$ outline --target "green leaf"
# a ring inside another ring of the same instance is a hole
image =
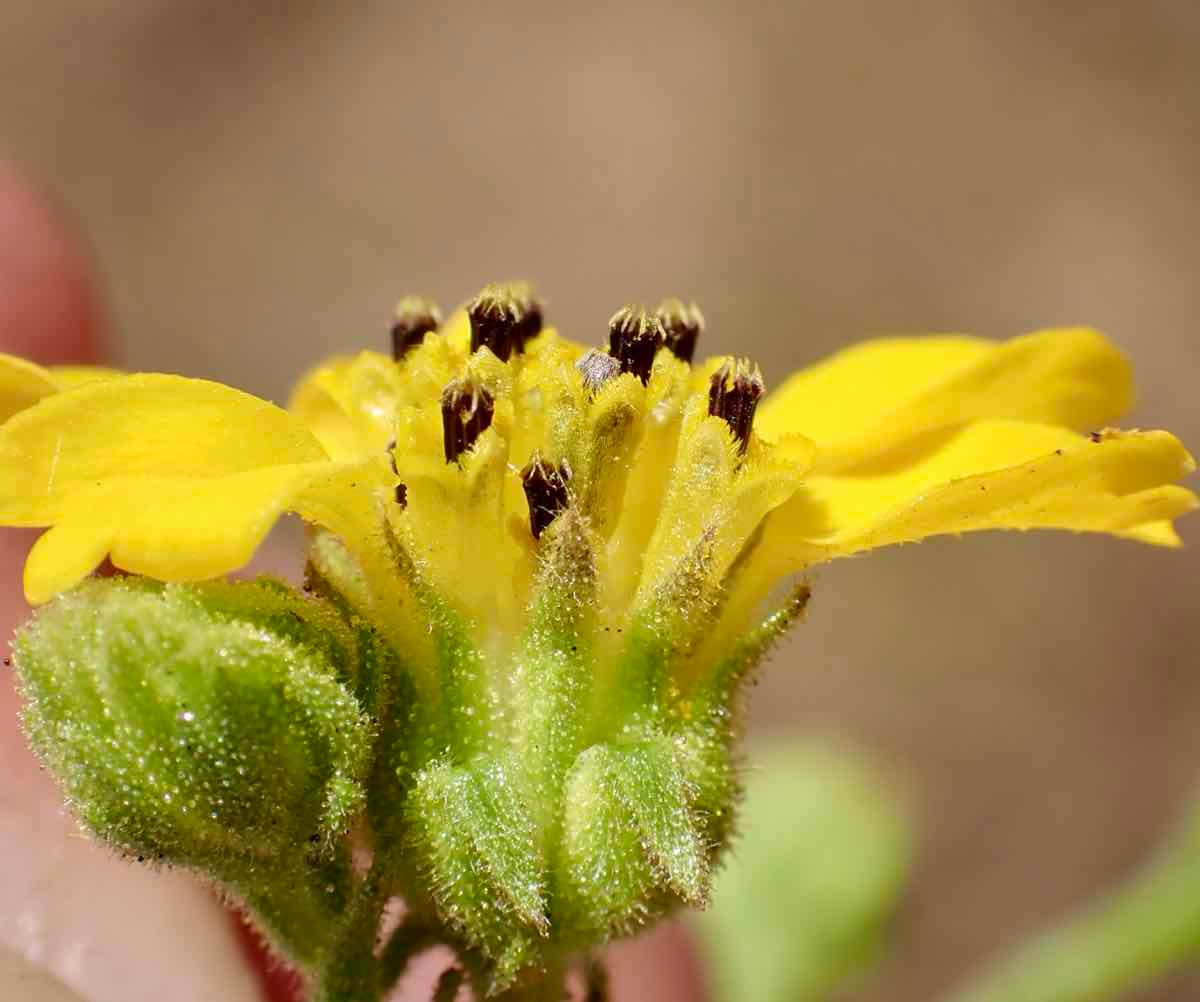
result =
[[[910,839],[906,826],[869,772],[853,762],[816,748],[779,748],[761,758],[761,769],[750,774],[740,824],[742,835],[715,881],[712,910],[700,916],[699,927],[713,967],[718,999],[793,1002],[824,998],[831,987],[870,958],[880,924],[890,910],[901,887],[910,857]]]
[[[1188,829],[1125,883],[1072,919],[1018,947],[951,998],[951,1002],[1110,1002],[1148,985],[1173,970],[1195,965],[1200,959],[1200,805],[1196,805]]]

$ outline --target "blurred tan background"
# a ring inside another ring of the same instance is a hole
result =
[[[217,0],[92,0],[88,3],[0,1],[0,149],[40,171],[84,221],[108,281],[125,364],[216,377],[280,399],[299,370],[328,351],[385,344],[388,310],[402,291],[425,291],[453,304],[493,277],[530,276],[548,298],[553,320],[580,339],[600,341],[606,316],[625,300],[695,295],[709,318],[708,349],[757,355],[771,380],[865,334],[957,329],[1001,337],[1053,323],[1090,322],[1107,330],[1135,359],[1144,401],[1130,423],[1167,426],[1200,447],[1196,378],[1200,371],[1200,8],[1190,0],[1138,2],[850,2],[775,4],[311,4]],[[1192,549],[1173,555],[1115,541],[1047,536],[939,541],[821,571],[811,617],[761,682],[755,727],[831,735],[871,750],[912,778],[923,836],[918,872],[881,967],[847,999],[922,1002],[956,982],[976,963],[1129,871],[1200,781],[1199,520],[1182,528]],[[1200,996],[1200,979],[1179,979],[1142,999],[1183,1000]]]

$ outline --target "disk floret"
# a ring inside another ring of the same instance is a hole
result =
[[[543,323],[543,306],[528,283],[522,282],[490,284],[468,305],[471,328],[471,350],[487,347],[502,361],[507,361],[514,351],[521,354],[526,343],[541,331]]]
[[[402,298],[396,306],[392,325],[390,331],[392,346],[393,359],[398,362],[413,348],[421,343],[426,335],[437,331],[442,321],[441,311],[435,303],[423,297],[410,295]]]
[[[627,305],[613,315],[609,323],[609,354],[618,361],[622,372],[631,372],[645,385],[648,381],[655,357],[664,340],[663,329],[657,316],[648,312],[643,306]]]
[[[663,300],[656,310],[656,316],[663,331],[665,345],[676,357],[685,362],[691,363],[700,337],[704,330],[704,316],[695,302],[684,303],[681,299],[672,297]]]

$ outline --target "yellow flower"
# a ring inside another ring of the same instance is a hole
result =
[[[993,528],[1057,528],[1103,532],[1167,546],[1179,544],[1170,520],[1196,507],[1195,494],[1173,483],[1194,469],[1186,450],[1166,431],[1099,431],[1131,403],[1130,376],[1122,356],[1100,334],[1084,329],[1047,330],[999,343],[968,337],[897,338],[866,342],[788,379],[758,406],[762,378],[749,364],[723,358],[688,364],[702,321],[696,308],[668,300],[656,315],[627,309],[612,320],[609,352],[592,352],[540,326],[540,308],[524,285],[492,289],[439,326],[436,310],[406,299],[397,322],[393,356],[372,352],[330,359],[299,382],[288,410],[219,384],[169,375],[47,371],[12,357],[0,364],[0,407],[10,416],[0,430],[0,524],[49,527],[31,551],[25,576],[27,598],[38,604],[75,585],[108,556],[117,567],[167,581],[213,578],[244,566],[278,517],[290,511],[333,533],[362,567],[370,602],[393,634],[411,637],[423,631],[398,613],[396,596],[420,580],[457,606],[480,633],[501,644],[524,610],[545,529],[569,500],[601,540],[600,606],[614,626],[690,580],[714,588],[724,608],[710,647],[739,632],[776,580],[822,561],[938,534]],[[412,560],[410,572],[397,571],[397,546]]]
[[[1197,506],[1196,496],[1176,484],[1195,464],[1169,433],[1100,430],[1130,403],[1130,378],[1122,356],[1100,335],[1082,328],[1039,332],[1001,344],[959,336],[869,342],[791,378],[769,396],[755,364],[735,357],[690,362],[704,323],[696,306],[667,300],[654,312],[627,306],[610,320],[606,350],[589,350],[543,327],[541,305],[524,283],[490,287],[445,322],[422,300],[401,301],[390,352],[331,359],[301,379],[287,410],[219,384],[167,375],[47,372],[16,359],[0,360],[8,418],[0,427],[0,524],[46,527],[26,562],[26,595],[39,603],[75,586],[102,562],[169,583],[217,577],[244,566],[281,514],[293,511],[313,525],[304,598],[277,582],[164,587],[144,580],[92,582],[45,610],[19,638],[16,662],[27,696],[29,733],[93,828],[116,845],[196,867],[245,898],[327,998],[377,998],[398,976],[417,937],[397,934],[376,963],[370,949],[386,898],[400,893],[419,927],[454,945],[477,995],[560,984],[566,964],[682,905],[703,905],[735,819],[739,691],[752,670],[805,607],[805,584],[761,618],[775,583],[818,562],[941,533],[1050,527],[1103,532],[1160,545],[1178,545],[1171,520]],[[348,850],[356,839],[375,849],[369,873],[351,874]],[[241,844],[278,855],[247,876]],[[226,768],[226,748],[239,748],[251,770]],[[334,855],[309,874],[310,855],[315,844]],[[279,763],[255,750],[287,742]]]

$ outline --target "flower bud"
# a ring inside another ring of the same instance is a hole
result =
[[[206,586],[155,585],[138,578],[89,581],[45,608],[19,633],[14,646],[15,664],[26,700],[25,726],[36,749],[61,782],[87,828],[126,853],[242,876],[249,861],[322,852],[347,830],[362,797],[361,781],[369,752],[370,730],[353,696],[337,679],[331,657],[344,657],[346,640],[305,609],[317,603],[258,584]]]

